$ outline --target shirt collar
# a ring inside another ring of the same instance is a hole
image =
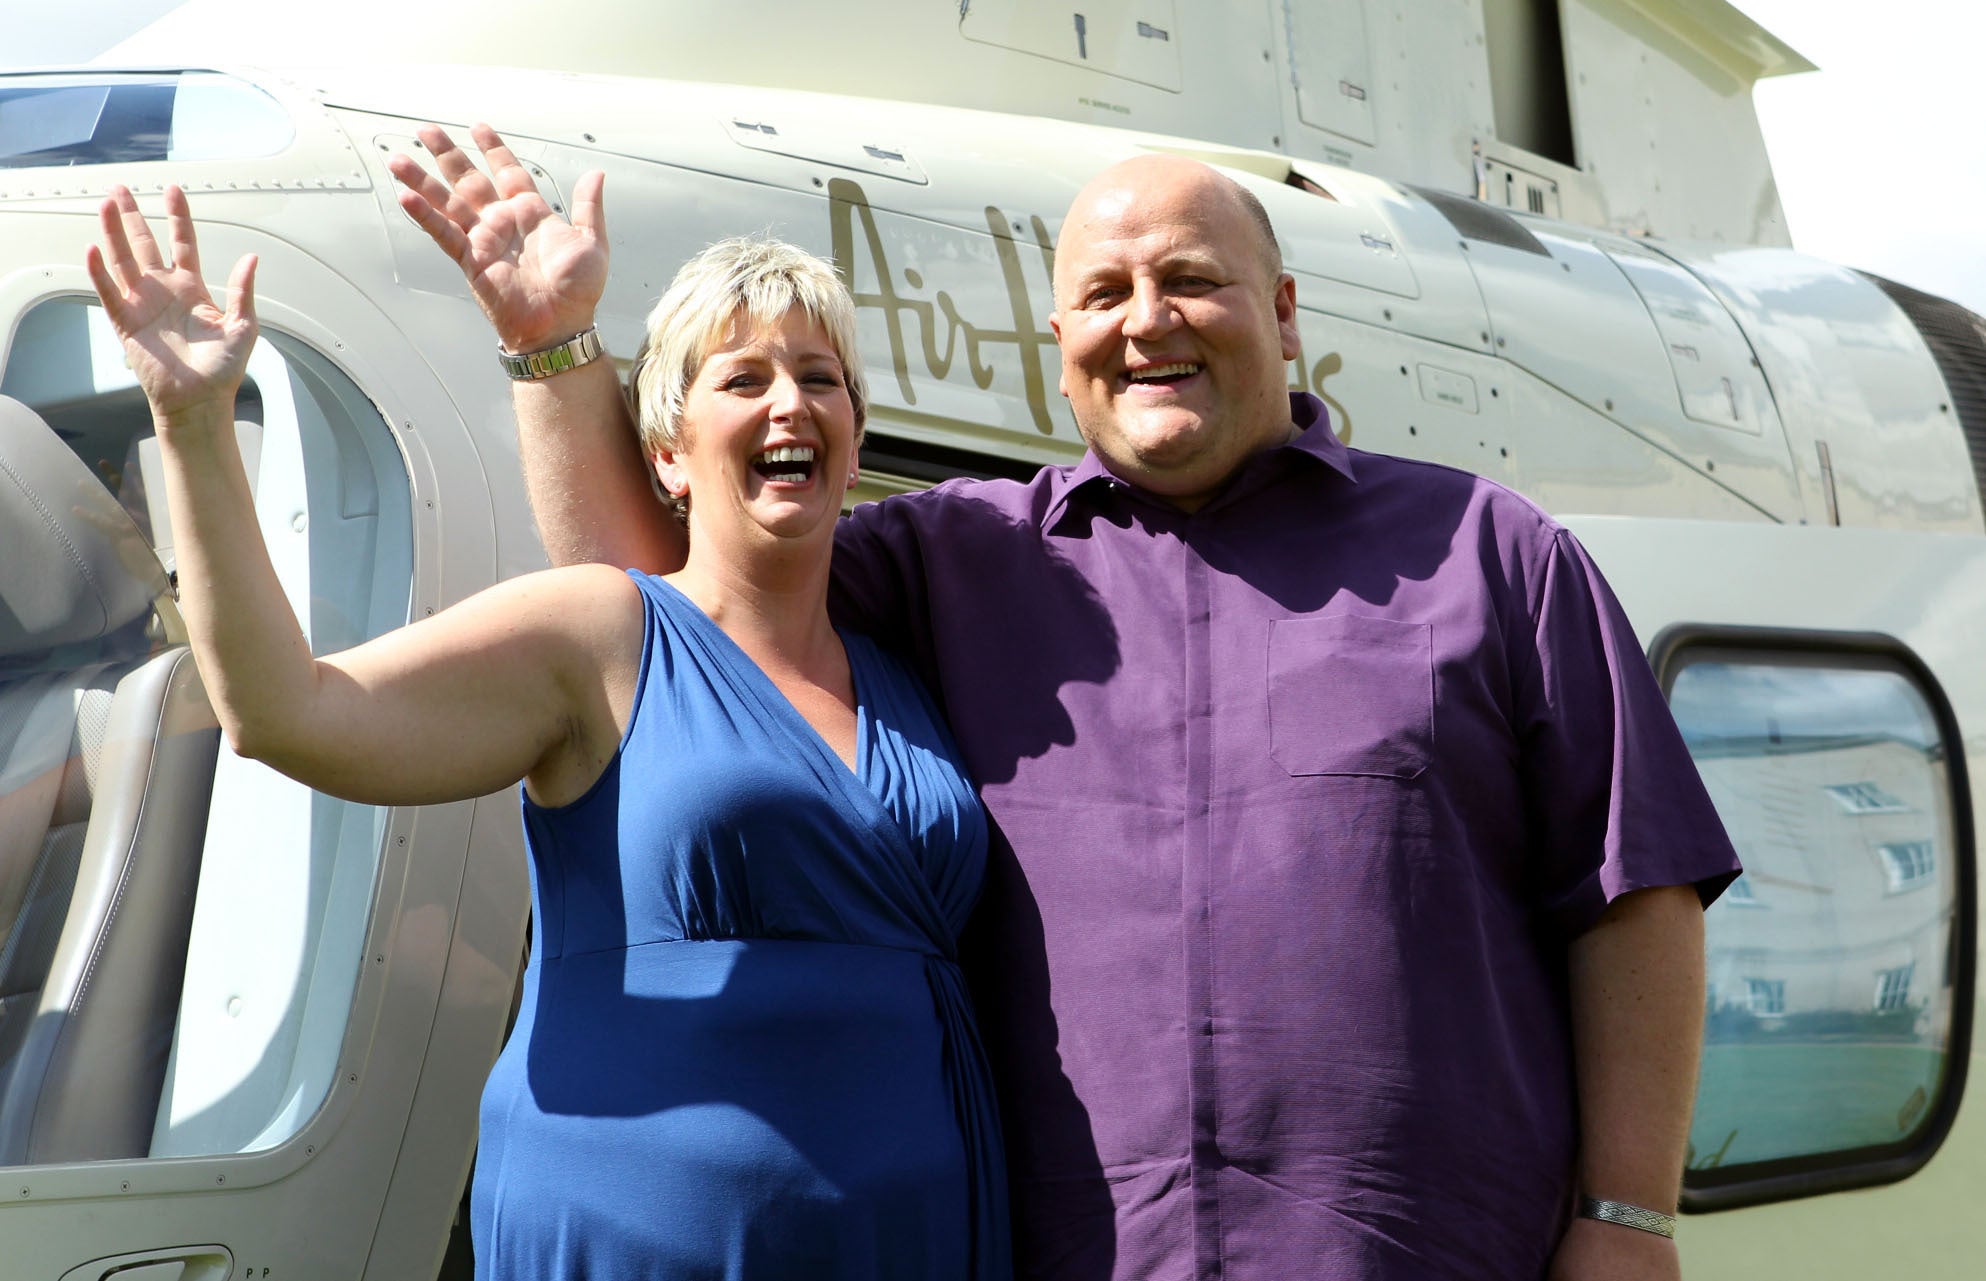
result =
[[[1299,433],[1291,440],[1250,459],[1202,511],[1219,506],[1259,487],[1264,480],[1277,472],[1291,457],[1306,456],[1316,459],[1356,483],[1350,451],[1330,428],[1329,411],[1319,398],[1309,393],[1290,393],[1291,419]],[[1136,487],[1112,475],[1094,451],[1089,449],[1078,463],[1064,474],[1041,517],[1042,530],[1052,530],[1064,515],[1079,490],[1091,496],[1117,488],[1137,492]]]

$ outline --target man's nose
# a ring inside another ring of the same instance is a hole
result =
[[[1177,314],[1170,297],[1156,283],[1140,282],[1134,286],[1126,306],[1124,321],[1124,333],[1136,337],[1146,337],[1164,333],[1177,324]]]

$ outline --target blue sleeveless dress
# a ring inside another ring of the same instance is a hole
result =
[[[1010,1271],[1004,1171],[992,1088],[955,957],[955,940],[980,889],[987,821],[930,700],[908,671],[862,636],[843,634],[857,699],[858,769],[852,773],[757,666],[686,597],[662,580],[633,573],[645,599],[647,637],[633,713],[616,757],[584,797],[558,809],[523,804],[537,918],[518,1022],[484,1089],[472,1215],[478,1277],[499,1281],[635,1281],[648,1278],[1005,1279]]]

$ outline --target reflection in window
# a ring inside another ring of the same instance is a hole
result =
[[[1943,1084],[1954,1007],[1950,977],[1916,961],[1949,954],[1956,920],[1952,798],[1944,744],[1930,704],[1902,669],[1883,660],[1706,650],[1675,672],[1670,699],[1679,724],[1747,872],[1706,915],[1709,1002],[1699,1093],[1691,1132],[1690,1169],[1728,1177],[1735,1166],[1907,1145],[1933,1111]]]
[[[302,1129],[330,1091],[350,1016],[385,828],[386,811],[324,797],[222,748],[195,790],[164,795],[151,777],[140,779],[145,810],[195,815],[185,893],[146,908],[174,918],[151,942],[161,979],[144,1010],[130,1012],[127,1041],[156,1063],[126,1098],[96,1100],[133,1117],[116,1149],[5,1148],[20,1088],[0,1089],[0,1164],[112,1157],[172,1156],[260,1150]],[[236,435],[278,579],[315,653],[342,650],[406,621],[413,564],[409,485],[400,454],[377,410],[341,370],[305,343],[267,330],[252,354],[237,405]],[[120,526],[159,581],[175,561],[152,421],[105,316],[95,303],[65,298],[43,303],[21,316],[0,391],[33,407],[52,438],[83,464],[73,471],[104,507],[92,521]],[[61,682],[73,668],[104,658],[71,643],[13,657],[25,681]],[[180,649],[172,629],[156,621],[139,640],[161,655]],[[79,892],[74,903],[41,904],[58,926],[88,906]],[[49,1000],[24,982],[6,998],[28,1009]],[[96,840],[97,817],[85,804],[70,816]],[[0,940],[19,924],[0,897]],[[10,696],[9,667],[0,662],[0,709]],[[7,1037],[0,1034],[0,1083],[10,1072]],[[35,1086],[49,1099],[60,1079]]]
[[[1909,1003],[1910,988],[1915,969],[1914,962],[1878,972],[1874,1006],[1876,1011],[1889,1011],[1905,1009]]]
[[[1884,843],[1877,849],[1887,876],[1888,893],[1898,893],[1923,888],[1931,883],[1935,865],[1933,842],[1926,840]]]
[[[1885,791],[1873,781],[1828,785],[1824,789],[1845,812],[1851,814],[1868,814],[1902,812],[1909,808],[1903,801]]]
[[[1747,1008],[1752,1015],[1759,1017],[1776,1017],[1785,1013],[1785,984],[1783,980],[1774,980],[1746,978]]]
[[[49,74],[0,77],[0,168],[40,167],[250,158],[276,154],[288,146],[294,134],[286,111],[263,91],[236,78],[205,71],[153,75]]]

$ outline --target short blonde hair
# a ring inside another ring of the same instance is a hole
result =
[[[627,395],[645,455],[684,447],[683,413],[688,390],[707,357],[739,320],[755,328],[775,327],[796,307],[826,334],[840,362],[853,407],[858,444],[866,422],[866,387],[855,332],[854,304],[846,287],[829,262],[787,243],[765,237],[737,237],[715,243],[685,263],[647,318],[645,337],[628,376]]]

